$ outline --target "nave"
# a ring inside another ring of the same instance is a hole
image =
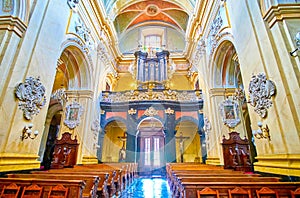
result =
[[[137,178],[124,192],[123,191],[120,197],[123,198],[171,198],[172,196],[169,186],[165,178],[155,177],[139,177],[141,178]]]
[[[231,169],[226,169],[222,166],[216,166],[197,163],[166,163],[166,175],[156,175],[140,176],[137,171],[138,164],[132,163],[103,163],[92,165],[83,165],[66,168],[34,171],[26,174],[16,173],[11,173],[0,179],[0,197],[41,198],[172,198],[199,198],[209,196],[217,198],[221,197],[226,198],[236,196],[242,196],[248,198],[258,198],[264,195],[275,198],[284,197],[289,197],[294,198],[300,196],[300,182],[285,182],[279,177],[269,177],[253,172],[235,171]]]

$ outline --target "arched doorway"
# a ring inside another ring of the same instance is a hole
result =
[[[180,122],[176,125],[176,132],[175,136],[176,140],[176,162],[201,162],[201,152],[200,137],[198,133],[198,126],[194,122],[185,120]]]
[[[110,122],[105,126],[104,131],[105,133],[103,142],[102,153],[102,157],[101,161],[104,162],[114,162],[125,161],[126,159],[126,153],[124,155],[123,151],[125,150],[126,151],[126,126],[124,122],[114,120]]]
[[[157,119],[153,117],[149,117],[144,119],[140,122],[138,126],[137,139],[137,150],[139,169],[139,175],[153,175],[157,174],[159,175],[163,174],[163,168],[165,165],[165,155],[164,151],[165,141],[165,134],[163,130],[163,124]]]

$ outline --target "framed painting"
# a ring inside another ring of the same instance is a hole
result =
[[[68,128],[73,129],[80,124],[80,118],[83,112],[83,108],[79,103],[75,102],[72,103],[66,106],[65,118],[64,123]]]
[[[220,104],[220,108],[222,119],[224,124],[231,128],[233,128],[239,124],[240,122],[238,107],[238,103],[234,101],[227,99]]]

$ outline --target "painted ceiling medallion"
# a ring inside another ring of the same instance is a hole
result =
[[[154,16],[158,14],[159,9],[156,5],[152,4],[150,5],[146,8],[146,12],[148,16]]]
[[[45,105],[46,101],[45,92],[45,88],[43,84],[40,81],[39,77],[37,78],[31,77],[27,77],[24,83],[21,83],[16,86],[15,95],[19,100],[19,104],[18,105],[21,110],[23,110],[23,114],[25,119],[30,120],[32,119],[32,116],[38,114],[41,108]]]

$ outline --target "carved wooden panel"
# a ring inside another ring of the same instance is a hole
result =
[[[55,146],[53,154],[53,160],[51,166],[51,168],[57,168],[72,167],[77,164],[76,163],[78,149],[79,143],[78,143],[75,135],[75,139],[70,138],[72,134],[67,132],[65,132],[60,140],[56,139],[55,144]]]
[[[252,171],[252,165],[251,165],[249,153],[250,153],[250,147],[248,139],[244,138],[245,139],[241,139],[238,132],[232,132],[228,134],[230,135],[229,139],[226,139],[224,135],[222,144],[224,161],[224,168],[227,169],[231,169],[249,172],[247,171]]]

